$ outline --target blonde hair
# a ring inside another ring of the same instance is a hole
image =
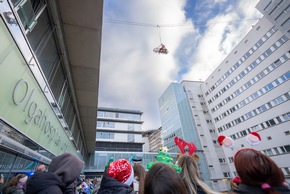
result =
[[[183,155],[179,158],[178,163],[178,164],[181,168],[182,166],[182,171],[180,174],[185,185],[186,185],[188,192],[193,194],[197,194],[197,188],[199,187],[207,194],[218,194],[218,192],[214,192],[207,184],[203,182],[200,176],[199,171],[198,165],[196,161],[193,157],[187,155]]]

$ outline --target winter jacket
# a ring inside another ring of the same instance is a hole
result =
[[[76,180],[80,173],[83,167],[84,163],[80,159],[73,155],[69,153],[65,153],[52,159],[51,163],[49,167],[48,172],[40,172],[35,174],[28,179],[26,186],[26,194],[63,194],[68,189],[72,189],[68,186]]]
[[[62,194],[66,187],[65,183],[63,182],[62,181],[60,177],[53,173],[47,172],[40,172],[36,174],[35,174],[28,180],[26,188],[26,194],[47,194],[51,193],[56,194]]]
[[[239,184],[238,187],[235,188],[230,191],[229,194],[265,194],[265,192],[259,187],[252,186],[243,184]],[[282,194],[290,194],[290,189],[288,187],[284,186],[273,186],[272,188],[277,191],[281,193]]]
[[[130,186],[126,185],[111,177],[107,176],[103,176],[103,177],[100,188],[98,192],[98,194],[136,194],[136,193]]]
[[[8,188],[7,188],[5,192],[1,193],[4,194],[24,194],[24,191],[21,189],[17,189],[17,187],[13,186]]]

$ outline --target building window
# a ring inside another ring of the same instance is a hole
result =
[[[225,172],[223,173],[224,177],[230,177],[230,173],[229,172]]]
[[[269,137],[268,135],[267,140],[271,140],[272,139],[270,135]]]

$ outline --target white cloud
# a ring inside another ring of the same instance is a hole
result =
[[[237,7],[228,7],[223,15],[219,15],[210,20],[209,23],[213,22],[218,23],[214,25],[210,24],[208,30],[200,34],[191,24],[190,20],[186,19],[184,8],[186,0],[151,0],[137,1],[131,0],[117,1],[105,0],[105,7],[110,6],[110,10],[105,9],[102,39],[102,54],[100,72],[99,106],[139,110],[145,113],[141,118],[144,122],[143,129],[150,129],[157,128],[161,126],[159,115],[158,99],[172,81],[184,79],[193,80],[206,79],[207,77],[226,56],[246,33],[249,29],[251,25],[248,21],[230,24],[219,22],[246,18],[251,18],[255,17],[257,13],[254,7],[258,0],[244,0],[239,3]],[[159,55],[152,52],[153,48],[158,46],[160,42],[157,28],[117,24],[106,22],[106,19],[111,19],[158,25],[171,24],[189,24],[185,27],[161,27],[160,30],[162,41],[169,50],[169,55]],[[179,71],[190,66],[190,71],[182,78],[179,76]],[[209,6],[213,6],[209,0],[202,7]]]
[[[239,42],[247,33],[251,28],[251,26],[257,21],[244,19],[257,18],[262,15],[260,15],[255,8],[256,3],[257,4],[258,0],[245,0],[240,2],[237,6],[229,6],[223,15],[218,15],[209,21],[208,22],[208,29],[204,33],[200,40],[195,53],[191,60],[192,64],[189,72],[185,76],[184,74],[184,79],[191,80],[205,80],[217,67],[222,61],[234,48]],[[234,22],[227,22],[232,21]]]

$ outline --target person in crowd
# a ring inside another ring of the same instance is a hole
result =
[[[97,194],[100,187],[102,178],[97,178],[95,177],[93,181],[93,184],[94,186],[92,194]]]
[[[32,176],[30,178],[27,183],[26,190],[26,194],[56,194],[70,193],[74,193],[74,189],[72,186],[73,182],[76,180],[84,166],[84,162],[77,157],[70,153],[65,153],[53,158],[48,169],[48,172],[40,172],[36,173]]]
[[[45,172],[46,170],[46,166],[42,164],[40,165],[36,168],[36,172]]]
[[[0,184],[3,184],[5,180],[4,181],[4,176],[5,175],[1,174]]]
[[[242,149],[237,152],[234,157],[234,163],[240,180],[240,184],[235,188],[228,193],[245,194],[290,194],[289,185],[285,182],[285,178],[283,173],[281,170],[271,158],[256,150],[248,148]]]
[[[166,164],[160,163],[155,163],[146,174],[144,185],[144,193],[147,194],[187,194],[186,189],[180,176],[173,168]]]
[[[134,183],[134,187],[133,187],[135,191],[139,191],[136,193],[140,194],[144,194],[144,185],[145,177],[146,173],[144,167],[140,164],[134,164],[133,168],[134,170],[134,179],[135,179]]]
[[[191,156],[183,154],[179,157],[178,164],[182,169],[182,171],[180,174],[180,175],[185,186],[188,194],[214,194],[218,192],[214,192],[207,184],[202,181],[199,171],[198,165],[196,160]]]
[[[102,179],[100,188],[98,192],[98,194],[136,194],[136,193],[130,185],[132,184],[134,176],[134,172],[132,167],[129,161],[124,159],[120,159],[110,163],[108,167],[105,171]]]
[[[28,177],[27,175],[23,174],[18,174],[18,175],[9,180],[7,184],[2,188],[2,194],[24,194],[25,192],[25,187]]]

